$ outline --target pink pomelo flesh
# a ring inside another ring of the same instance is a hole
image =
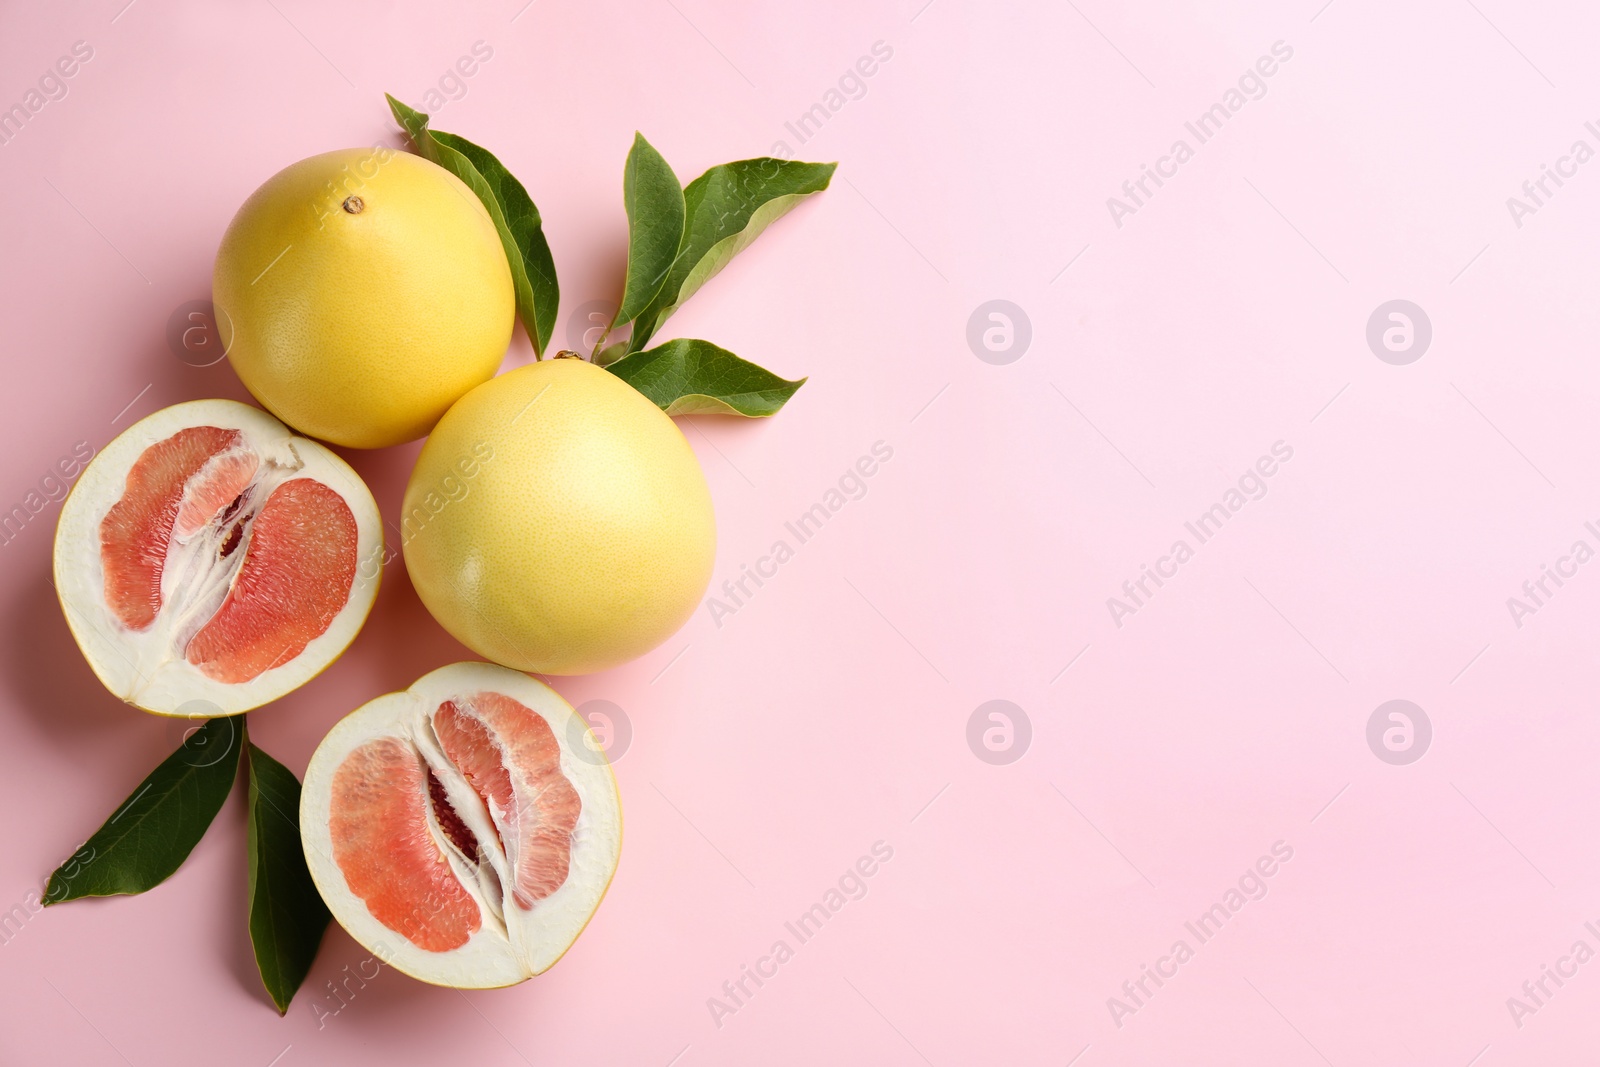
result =
[[[429,827],[430,806],[429,773],[416,749],[398,738],[379,738],[353,751],[336,772],[333,786],[335,799],[330,826],[334,858],[354,893],[363,899],[374,918],[421,948],[438,953],[463,946],[482,924],[479,907],[457,878]]]
[[[125,493],[110,510],[101,524],[100,540],[107,600],[114,614],[131,629],[142,630],[151,626],[162,605],[161,579],[170,540],[186,485],[198,474],[208,459],[240,440],[239,432],[204,426],[185,429],[144,450],[128,473]]]
[[[441,701],[427,718],[425,728],[438,748],[393,736],[376,737],[354,748],[334,771],[329,809],[332,856],[348,887],[377,921],[423,950],[440,953],[463,946],[482,923],[481,911],[460,875],[468,875],[479,890],[511,881],[509,901],[495,899],[493,905],[531,912],[567,880],[582,799],[561,768],[559,743],[544,717],[510,696],[495,692],[479,692]],[[492,837],[473,833],[469,821],[492,827]],[[464,801],[480,806],[471,814],[456,809]]]
[[[344,605],[355,576],[357,533],[354,517],[343,499],[327,486],[310,478],[296,478],[275,488],[253,520],[242,566],[222,607],[189,642],[185,658],[209,676],[225,682],[242,682],[299,655],[310,641],[323,633]],[[239,549],[249,516],[235,521],[219,550],[224,559]]]
[[[164,613],[171,614],[173,650],[209,678],[226,683],[245,683],[299,656],[310,642],[324,633],[348,601],[356,576],[358,533],[356,520],[344,497],[324,483],[308,476],[285,480],[254,451],[238,430],[192,425],[146,448],[129,468],[123,492],[100,523],[99,544],[107,608],[120,623],[135,632],[149,631]]]
[[[325,736],[306,767],[299,818],[308,869],[335,919],[364,949],[405,975],[443,986],[472,990],[510,986],[545,972],[568,951],[595,914],[618,866],[622,839],[621,799],[605,753],[581,716],[556,691],[525,674],[488,663],[462,662],[432,670],[404,691],[379,696],[342,718]]]
[[[552,893],[566,880],[570,858],[570,835],[582,809],[577,792],[561,772],[559,745],[544,720],[510,697],[487,691],[471,699],[472,714],[453,701],[443,703],[434,716],[434,729],[446,756],[460,769],[491,814],[496,831],[516,873],[512,899],[525,910]],[[532,806],[518,800],[529,797],[537,798]]]

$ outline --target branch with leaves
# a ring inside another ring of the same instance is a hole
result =
[[[588,358],[632,384],[669,414],[721,414],[761,417],[774,415],[807,379],[787,380],[710,342],[698,339],[676,339],[651,349],[645,347],[665,321],[763,231],[805,199],[827,188],[837,165],[760,157],[714,166],[684,187],[660,153],[637,132],[624,168],[624,204],[629,224],[629,249],[621,300],[616,314]],[[390,109],[421,155],[453,172],[480,197],[499,231],[516,282],[518,310],[539,358],[543,356],[554,329],[559,289],[538,211],[521,185],[492,154],[456,135],[429,129],[427,117],[389,96]],[[611,334],[631,325],[629,338],[607,345]]]

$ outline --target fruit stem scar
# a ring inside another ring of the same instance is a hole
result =
[[[344,211],[351,214],[358,214],[362,212],[364,208],[364,200],[360,197],[356,195],[351,195],[344,200],[341,205]]]

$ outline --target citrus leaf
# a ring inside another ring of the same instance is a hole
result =
[[[242,719],[214,718],[189,735],[172,755],[155,768],[106,822],[77,851],[50,876],[42,902],[48,905],[84,897],[142,893],[161,883],[178,869],[204,834],[228,796],[238,769],[243,732]]]
[[[630,344],[632,352],[641,350],[658,327],[703,285],[775,221],[807,197],[827,188],[836,167],[834,163],[819,164],[762,157],[714,166],[688,185],[684,192],[687,219],[682,243],[666,280],[648,307],[637,316]]]
[[[253,744],[248,745],[249,795],[247,834],[249,913],[249,930],[263,984],[282,1015],[309,971],[331,916],[312,880],[305,859],[299,827],[300,783],[293,773]]]
[[[628,342],[624,340],[606,346],[593,355],[592,361],[598,366],[604,368],[628,355]]]
[[[683,235],[686,209],[683,191],[676,176],[664,159],[638,132],[626,160],[624,176],[624,201],[629,223],[629,248],[624,295],[611,327],[630,321],[646,308],[665,282],[676,258]]]
[[[506,253],[513,279],[518,311],[538,356],[542,356],[555,330],[559,299],[559,289],[553,259],[542,229],[542,217],[521,183],[487,150],[455,134],[429,130],[427,114],[415,111],[386,93],[393,116],[410,137],[420,155],[450,171],[472,189],[490,215]]]
[[[763,417],[775,414],[806,380],[788,381],[707,341],[696,339],[676,339],[649,350],[629,355],[605,367],[648,397],[669,415],[720,414]]]

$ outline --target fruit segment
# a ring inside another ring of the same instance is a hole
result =
[[[226,510],[242,502],[242,495],[254,478],[260,466],[259,458],[252,449],[235,445],[211,456],[202,468],[191,476],[184,485],[172,533],[175,540],[185,544]]]
[[[568,875],[571,834],[581,810],[580,798],[560,768],[560,749],[547,723],[529,708],[501,693],[481,692],[464,701],[445,701],[434,715],[434,729],[446,756],[458,767],[486,805],[508,858],[508,865],[513,874],[513,901],[525,911],[558,889]]]
[[[504,851],[504,840],[501,827],[515,818],[515,806],[510,773],[505,767],[500,747],[480,720],[463,712],[456,700],[447,700],[440,704],[433,718],[433,729],[445,756],[454,764],[477,797],[484,803],[495,830],[496,844]]]
[[[562,955],[588,921],[608,886],[620,848],[620,808],[611,772],[582,719],[553,691],[522,674],[489,664],[462,663],[434,671],[405,692],[379,697],[336,724],[310,761],[302,793],[301,825],[308,866],[332,914],[356,939],[396,968],[423,980],[466,989],[509,985],[544,971]]]
[[[114,440],[88,466],[64,505],[55,543],[54,577],[69,625],[95,672],[114,694],[148,711],[207,717],[250,710],[298,687],[335,659],[360,628],[377,590],[378,567],[361,568],[362,559],[381,559],[382,542],[376,505],[356,474],[323,446],[297,437],[263,411],[230,401],[212,400],[177,405],[143,419]]]
[[[381,923],[423,949],[437,953],[462,946],[482,926],[479,908],[451,868],[429,825],[430,794],[427,769],[415,748],[395,737],[367,742],[349,755],[336,771],[333,788],[339,802],[335,805],[330,827],[334,857],[352,891]]]
[[[245,682],[301,654],[311,640],[323,634],[344,604],[355,577],[358,530],[351,510],[336,492],[314,479],[296,477],[273,490],[251,525],[243,562],[220,609],[187,644],[186,659],[210,677],[229,683]],[[218,551],[224,559],[235,551],[248,517],[229,528]]]
[[[142,630],[150,626],[162,607],[162,574],[171,537],[187,485],[212,457],[239,441],[238,432],[211,426],[189,427],[143,450],[127,474],[124,493],[109,510],[100,526],[101,555],[105,573],[105,597],[115,616],[131,629]]]

